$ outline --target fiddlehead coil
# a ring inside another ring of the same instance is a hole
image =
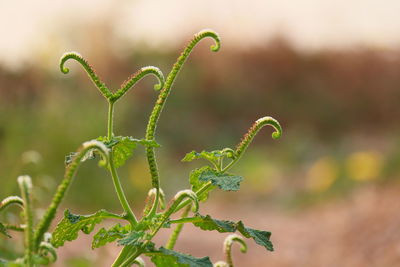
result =
[[[102,94],[107,99],[111,98],[113,94],[100,79],[95,72],[88,62],[78,53],[76,52],[67,52],[61,57],[60,62],[60,68],[61,72],[65,74],[69,73],[69,68],[68,68],[64,66],[67,60],[72,59],[73,59],[80,63],[85,70],[92,81]]]
[[[17,196],[10,196],[4,199],[0,202],[0,212],[6,208],[11,205],[17,205],[23,207],[23,199]]]
[[[272,126],[275,130],[272,134],[272,139],[276,139],[280,138],[282,134],[282,130],[281,126],[278,121],[271,117],[267,116],[261,118],[257,120],[243,137],[241,141],[237,146],[235,151],[237,159],[238,158],[239,158],[247,148],[257,134],[263,127],[267,125]]]
[[[156,90],[160,90],[164,85],[165,81],[164,76],[160,69],[156,67],[152,66],[148,66],[142,68],[130,77],[123,83],[118,91],[114,93],[112,97],[111,96],[110,101],[115,102],[120,98],[131,88],[139,81],[143,78],[148,75],[153,75],[158,79],[159,83],[154,86],[155,91]]]
[[[60,185],[59,185],[51,203],[44,215],[39,223],[35,232],[35,250],[37,251],[42,238],[44,234],[48,229],[52,220],[54,219],[56,211],[60,204],[76,173],[77,169],[82,161],[86,154],[93,150],[98,151],[102,157],[102,165],[105,166],[109,165],[110,160],[109,157],[109,149],[101,142],[96,140],[92,140],[81,144],[83,145],[79,148],[71,162],[68,166],[65,173],[64,178]]]

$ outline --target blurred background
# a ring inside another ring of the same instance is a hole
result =
[[[221,34],[222,48],[217,54],[209,51],[210,40],[204,40],[196,48],[179,75],[160,120],[157,139],[162,146],[158,151],[162,185],[169,200],[178,190],[189,188],[188,177],[190,170],[202,166],[202,162],[184,163],[180,161],[187,152],[234,147],[256,119],[268,115],[280,121],[285,133],[279,141],[270,139],[271,128],[263,129],[233,172],[245,178],[239,192],[223,192],[215,190],[200,211],[220,219],[243,220],[247,226],[271,231],[275,252],[271,253],[249,241],[249,253],[243,254],[234,248],[234,261],[241,266],[400,266],[400,183],[400,32],[399,1],[388,0],[383,4],[373,0],[335,1],[302,0],[298,1],[206,1],[191,2],[179,0],[95,1],[15,1],[0,1],[0,172],[0,198],[18,193],[16,179],[21,174],[31,174],[35,187],[35,202],[39,215],[48,204],[64,172],[64,158],[83,142],[106,134],[107,104],[79,65],[73,61],[66,63],[71,70],[67,76],[59,71],[58,60],[65,51],[77,51],[85,57],[110,88],[116,88],[141,66],[156,65],[167,75],[182,49],[195,33],[204,28],[210,28]],[[101,208],[121,212],[109,175],[93,161],[83,164],[59,212],[67,207],[74,213],[90,214]],[[147,120],[155,100],[154,78],[145,78],[117,104],[115,115],[115,134],[143,138]],[[60,261],[53,266],[109,266],[121,247],[111,245],[92,251],[90,245],[91,237],[83,235],[59,250]],[[135,210],[139,213],[151,184],[143,149],[138,149],[120,172],[126,193]],[[225,234],[203,233],[187,225],[176,249],[199,257],[210,255],[213,262],[223,259],[222,244]],[[15,257],[10,251],[21,248],[1,236],[0,257]],[[17,221],[18,210],[10,210],[0,220]],[[166,231],[156,240],[160,246],[168,236]]]

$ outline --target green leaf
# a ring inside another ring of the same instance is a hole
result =
[[[212,169],[207,169],[202,172],[199,176],[199,180],[205,182],[211,181],[213,185],[217,186],[221,189],[225,191],[236,191],[240,189],[240,183],[243,179],[243,177],[224,173],[220,173]]]
[[[221,220],[212,219],[210,215],[203,216],[201,215],[196,216],[202,219],[200,222],[194,222],[193,224],[203,230],[207,230],[211,231],[212,230],[216,230],[221,233],[230,232],[235,232],[237,228],[237,224],[231,221]]]
[[[241,220],[237,223],[230,221],[213,219],[209,215],[205,216],[199,214],[195,216],[201,220],[192,223],[195,225],[195,226],[208,231],[216,230],[221,233],[238,231],[247,238],[251,238],[258,244],[264,247],[269,251],[273,251],[273,245],[270,240],[271,232],[263,231],[245,227]]]
[[[108,217],[110,213],[104,210],[100,210],[94,214],[90,215],[76,215],[69,212],[67,209],[64,213],[64,217],[58,224],[52,235],[51,243],[56,248],[64,245],[65,241],[70,241],[75,240],[78,236],[79,231],[82,230],[86,235],[93,231],[95,225],[99,223],[104,219]]]
[[[0,221],[0,233],[10,238],[12,237],[8,234],[8,233],[7,229]]]
[[[190,174],[190,183],[192,186],[192,191],[196,192],[202,187],[207,183],[199,179],[201,174],[209,170],[212,170],[212,168],[208,166],[204,166],[204,167],[193,170]],[[199,202],[200,201],[206,201],[208,198],[208,192],[204,192],[201,196],[198,195]],[[210,191],[214,188],[212,187],[208,190]]]
[[[124,238],[129,231],[130,229],[130,225],[121,226],[121,224],[117,224],[107,230],[104,228],[102,228],[94,235],[92,243],[92,249],[101,247],[108,243],[112,242],[118,239]]]
[[[100,137],[96,139],[103,142],[109,148],[113,148],[113,162],[116,168],[118,168],[125,164],[126,160],[130,158],[133,154],[134,149],[140,144],[147,147],[157,147],[161,146],[154,140],[136,139],[132,137],[116,136],[109,140],[105,137]]]
[[[142,244],[143,243],[139,240],[142,239],[144,237],[145,233],[144,231],[134,231],[125,236],[124,238],[117,241],[119,245],[127,246],[129,245],[134,246],[138,246]]]
[[[152,262],[158,267],[211,267],[213,266],[209,258],[210,257],[196,258],[190,255],[181,253],[161,247],[158,252],[162,253],[151,257]]]
[[[238,224],[238,231],[244,236],[248,238],[252,237],[254,241],[258,244],[265,247],[268,251],[274,251],[272,242],[270,240],[271,232],[263,231],[245,227],[241,221]]]
[[[199,152],[193,151],[189,153],[188,152],[182,160],[184,162],[189,162],[196,159],[205,159],[209,161],[214,164],[217,164],[219,159],[225,157],[233,159],[235,157],[235,153],[233,149],[227,148],[220,150],[215,150],[210,152],[206,151]]]

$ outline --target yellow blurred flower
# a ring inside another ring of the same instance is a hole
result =
[[[346,164],[347,172],[350,178],[359,181],[365,181],[372,180],[378,178],[381,172],[383,164],[383,158],[381,154],[375,151],[360,151],[362,152],[357,152],[350,155],[347,160]]]
[[[306,176],[306,185],[309,190],[313,192],[322,192],[328,189],[333,183],[336,179],[338,175],[338,168],[336,162],[330,157],[322,157],[315,162],[310,168]]]

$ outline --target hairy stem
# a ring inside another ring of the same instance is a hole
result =
[[[183,228],[184,224],[185,223],[179,223],[174,230],[169,239],[166,245],[166,248],[171,250],[173,249],[180,234]],[[191,205],[188,205],[182,213],[181,218],[186,218],[191,208]]]
[[[158,80],[160,82],[154,86],[155,91],[156,90],[160,90],[164,85],[164,81],[165,82],[163,73],[161,72],[159,68],[152,66],[148,66],[142,68],[131,76],[129,79],[122,84],[120,89],[116,92],[113,95],[109,100],[109,101],[114,103],[124,95],[125,95],[127,91],[131,88],[139,81],[147,75],[153,74]]]
[[[26,227],[24,232],[25,244],[25,256],[27,266],[29,267],[33,266],[34,239],[33,224],[33,219],[32,197],[31,193],[32,189],[32,184],[30,176],[18,176],[18,182],[20,189],[24,205],[23,213]]]
[[[114,103],[109,101],[108,119],[108,121],[107,126],[108,124],[107,131],[107,138],[109,142],[112,139],[113,135],[113,119]]]
[[[207,37],[213,38],[215,42],[215,45],[211,46],[211,50],[215,52],[220,49],[220,39],[218,35],[214,32],[210,30],[203,30],[196,34],[193,39],[192,39],[178,58],[177,62],[173,66],[171,71],[168,75],[164,87],[160,93],[149,119],[146,131],[146,140],[154,140],[155,134],[156,129],[159,118],[167,99],[170,92],[172,86],[180,70],[193,49],[198,42]],[[153,187],[157,189],[157,196],[159,193],[159,189],[158,191],[160,185],[159,176],[154,149],[150,147],[146,149],[146,151],[152,182]],[[153,215],[157,209],[159,197],[156,196],[156,200],[150,214]]]
[[[272,134],[272,139],[276,139],[280,138],[282,134],[282,130],[281,126],[278,121],[271,117],[266,116],[259,119],[251,126],[247,133],[243,136],[241,141],[237,146],[235,152],[235,158],[221,171],[225,172],[231,168],[241,157],[259,131],[265,126],[267,125],[272,126],[275,130]]]
[[[4,199],[0,202],[0,212],[9,206],[13,205],[17,205],[22,207],[23,209],[23,199],[17,196],[10,196]]]
[[[44,234],[48,229],[51,223],[55,216],[57,209],[59,206],[77,171],[82,159],[86,154],[89,150],[95,149],[99,151],[99,152],[108,163],[109,161],[109,155],[108,148],[102,143],[96,140],[92,140],[84,143],[78,150],[76,155],[68,166],[65,173],[64,178],[60,185],[59,185],[50,205],[36,228],[34,242],[35,248],[35,252],[37,252],[40,243]]]
[[[64,66],[66,61],[70,59],[73,59],[80,63],[92,81],[99,90],[103,96],[107,99],[111,98],[113,94],[100,79],[97,75],[93,69],[89,64],[79,53],[73,52],[68,52],[63,55],[60,60],[60,70],[65,74],[69,73],[69,68],[68,68]]]

